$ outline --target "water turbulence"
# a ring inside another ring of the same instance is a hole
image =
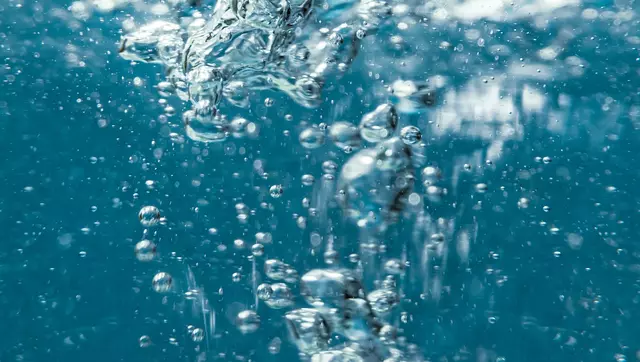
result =
[[[202,344],[200,360],[213,360],[224,333],[215,318],[224,315],[246,339],[253,338],[270,325],[287,337],[300,360],[316,362],[383,362],[432,360],[438,347],[458,338],[471,344],[499,321],[495,299],[509,289],[514,308],[531,308],[512,288],[506,268],[515,274],[519,267],[499,265],[500,251],[515,251],[514,245],[475,245],[480,234],[497,238],[496,226],[511,227],[497,216],[490,226],[482,218],[513,213],[519,215],[518,225],[545,228],[539,233],[557,235],[561,229],[538,220],[551,210],[543,194],[532,191],[534,180],[571,179],[567,168],[545,171],[554,165],[550,157],[534,159],[534,166],[501,163],[519,144],[542,153],[530,135],[564,133],[572,117],[588,116],[584,109],[591,100],[615,109],[614,98],[637,97],[629,94],[600,74],[585,75],[586,60],[579,57],[576,46],[603,52],[582,22],[614,21],[608,37],[619,40],[638,29],[636,13],[621,4],[619,11],[600,18],[578,1],[449,1],[404,2],[392,0],[243,0],[194,1],[174,0],[160,3],[167,9],[144,24],[126,29],[117,51],[127,61],[160,65],[164,77],[155,85],[159,94],[185,106],[181,112],[184,134],[194,142],[212,146],[245,137],[260,140],[260,127],[288,135],[294,127],[299,146],[284,149],[279,157],[293,159],[299,173],[267,169],[262,159],[253,160],[251,172],[260,176],[240,187],[261,191],[260,209],[269,211],[281,203],[294,213],[295,225],[302,231],[303,241],[286,240],[282,258],[270,252],[278,241],[266,229],[276,232],[279,216],[257,223],[254,210],[237,199],[235,217],[243,236],[230,247],[251,263],[250,271],[239,267],[232,275],[233,282],[250,284],[252,302],[214,303],[209,298],[236,298],[221,292],[205,291],[188,265],[182,279],[178,273],[160,272],[150,281],[153,290],[164,295],[180,291],[195,321],[189,332],[194,342]],[[151,262],[163,246],[154,242],[154,229],[166,227],[167,221],[154,205],[141,208],[138,219],[145,230],[134,251],[139,262]],[[471,352],[463,348],[447,356],[454,360],[503,361],[489,342]],[[469,324],[470,334],[452,335],[450,310],[464,305],[470,310],[462,319]],[[559,335],[567,349],[575,342],[539,312],[539,321],[526,327]],[[602,82],[607,96],[590,93],[579,86],[586,76]],[[301,115],[280,106],[279,122],[263,116],[284,98]],[[434,313],[441,306],[446,316],[412,320],[419,307]],[[639,73],[622,64],[616,70],[637,82]],[[576,88],[577,98],[561,92],[551,98],[550,89]],[[280,353],[281,339],[272,339],[268,348],[271,354]],[[251,227],[260,230],[248,248],[244,240]],[[429,321],[429,351],[420,332],[425,325]],[[569,244],[576,251],[582,239],[573,232]],[[474,261],[469,255],[474,246],[486,254]],[[616,111],[638,114],[637,108],[618,105]],[[526,213],[533,202],[545,213]],[[310,166],[323,169],[319,176],[306,173]],[[170,117],[176,110],[167,105],[164,112]],[[238,351],[237,360],[252,360]],[[640,44],[635,34],[626,42]],[[528,248],[532,244],[518,241],[518,247]],[[538,37],[546,42],[540,49]]]

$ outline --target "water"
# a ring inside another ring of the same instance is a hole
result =
[[[24,2],[11,0],[0,4],[0,80],[0,124],[2,136],[0,219],[4,231],[0,257],[0,361],[450,361],[640,361],[638,317],[640,261],[637,190],[640,118],[639,9],[636,1],[533,0],[505,1],[296,0],[284,1],[97,0]]]

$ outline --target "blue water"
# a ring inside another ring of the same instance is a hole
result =
[[[443,19],[438,1],[428,5],[428,25],[402,33],[401,14],[379,32],[367,35],[349,72],[327,79],[319,108],[304,108],[278,90],[252,92],[250,108],[223,107],[230,119],[237,113],[258,125],[258,135],[208,144],[188,139],[179,117],[190,105],[174,96],[165,98],[178,112],[167,120],[155,86],[165,76],[162,65],[132,63],[117,56],[124,20],[132,14],[139,24],[154,18],[132,5],[76,17],[65,0],[0,3],[0,134],[0,226],[0,361],[293,361],[301,359],[286,330],[282,310],[271,309],[253,296],[254,283],[265,282],[262,260],[273,257],[291,264],[301,274],[322,266],[327,236],[333,234],[342,265],[367,237],[330,202],[319,199],[324,160],[334,160],[339,168],[351,157],[328,142],[316,150],[305,150],[297,138],[308,125],[346,120],[357,125],[361,117],[387,99],[399,105],[401,126],[412,124],[421,128],[424,144],[416,170],[418,206],[408,207],[381,237],[387,251],[363,260],[378,272],[387,258],[403,258],[409,263],[400,285],[404,295],[390,319],[404,338],[408,361],[640,361],[640,243],[638,173],[640,146],[640,26],[636,1],[567,2],[550,10],[555,1],[520,2],[524,16],[506,17],[506,9],[463,11],[452,5]],[[408,110],[384,88],[398,79],[427,80],[437,88],[434,106]],[[447,194],[440,202],[428,202],[420,172],[426,165],[440,168]],[[238,311],[257,308],[261,327],[253,334],[242,335],[235,324]],[[144,231],[137,214],[146,204],[158,207],[166,223]],[[133,246],[145,236],[157,243],[157,257],[147,264],[136,259]],[[257,232],[270,232],[273,239],[255,265],[248,257]],[[425,254],[422,239],[437,229],[447,230],[444,247]],[[150,282],[158,271],[173,275],[172,292],[159,295]],[[327,218],[316,221],[301,204],[306,196]],[[241,202],[253,210],[246,225],[238,221],[236,208]],[[192,341],[188,325],[207,330],[203,342]],[[316,188],[300,185],[303,173],[316,176]],[[307,307],[296,284],[292,285],[296,307]],[[283,196],[271,198],[269,187],[283,185]],[[201,290],[195,301],[183,295],[190,289]],[[317,234],[325,238],[320,247],[311,246]],[[141,348],[140,336],[148,336],[152,344]],[[300,214],[308,218],[304,229],[298,225]],[[364,278],[365,289],[373,290],[373,280]],[[234,247],[234,240],[244,240],[245,248]],[[405,43],[389,39],[400,32]],[[479,47],[477,32],[486,44]],[[263,105],[268,96],[275,105]]]

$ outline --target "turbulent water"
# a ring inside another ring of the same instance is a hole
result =
[[[638,153],[640,149],[640,6],[635,1],[527,0],[217,0],[97,0],[21,2],[0,3],[1,76],[0,125],[3,135],[1,219],[6,232],[0,258],[0,361],[286,361],[337,362],[484,361],[640,361],[640,250]]]

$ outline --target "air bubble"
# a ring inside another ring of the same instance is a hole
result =
[[[146,261],[150,261],[154,259],[156,254],[156,245],[152,241],[144,239],[138,242],[135,247],[135,253],[138,260],[146,262]]]
[[[236,318],[236,325],[239,331],[244,334],[247,334],[255,332],[259,329],[261,323],[260,318],[255,311],[249,310],[239,312]]]
[[[153,290],[159,293],[166,293],[170,291],[172,286],[173,281],[171,275],[164,272],[160,272],[155,275],[152,281]]]
[[[272,185],[269,190],[270,196],[273,198],[277,198],[281,197],[284,192],[283,187],[280,185]]]
[[[141,224],[145,227],[152,227],[158,224],[160,217],[160,213],[158,209],[154,206],[144,206],[139,212],[138,217]]]
[[[421,131],[417,127],[413,126],[407,126],[402,128],[400,132],[400,136],[403,142],[407,144],[412,145],[417,143],[421,141],[422,137]]]

